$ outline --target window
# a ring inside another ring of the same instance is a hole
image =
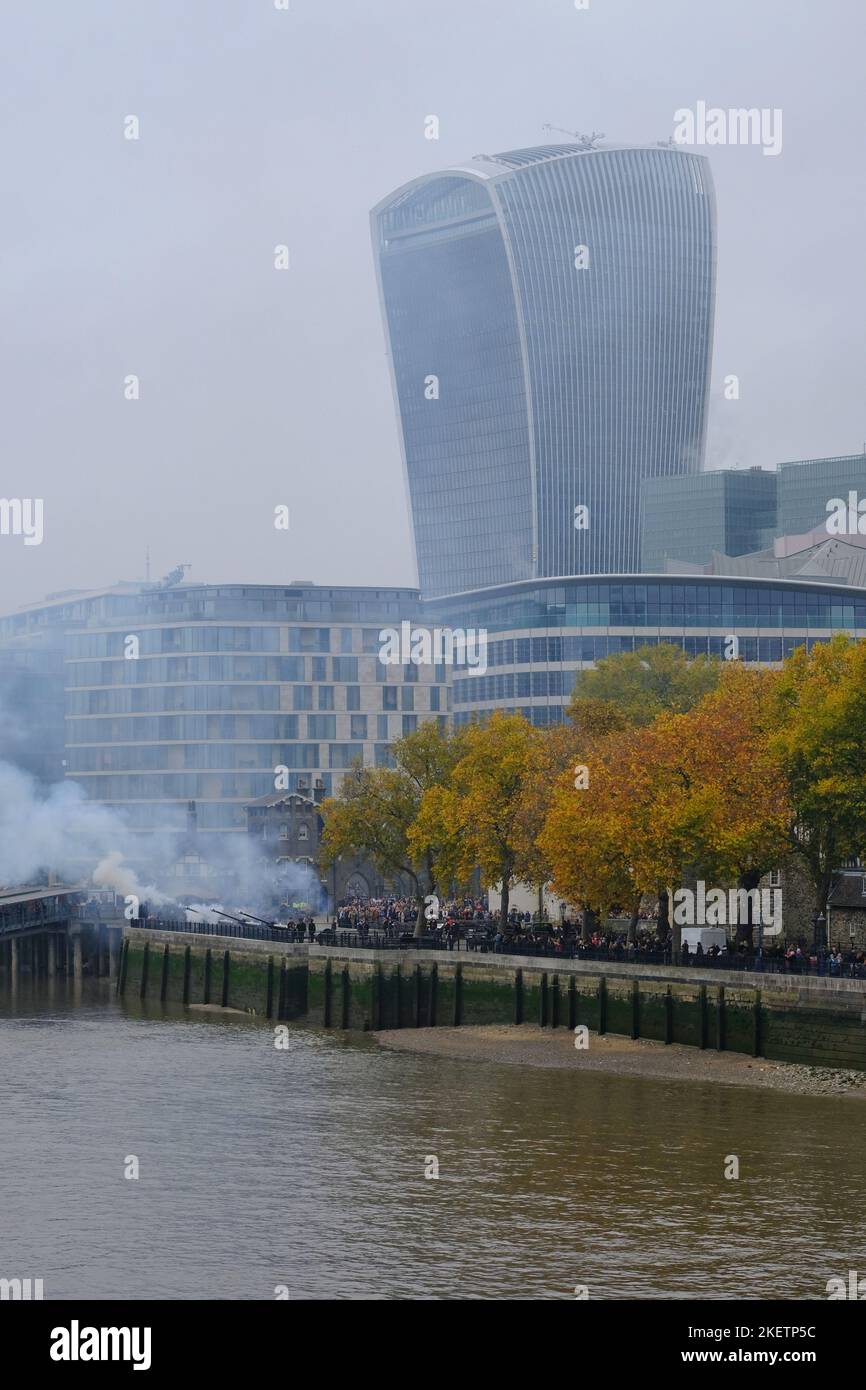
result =
[[[396,711],[397,707],[397,686],[382,686],[383,709]]]
[[[312,710],[312,687],[308,685],[297,685],[293,687],[294,705],[294,710]]]
[[[293,652],[310,652],[314,651],[329,652],[329,629],[301,628],[303,629],[289,629],[289,649]]]
[[[778,869],[773,869],[770,873],[770,888],[776,888],[781,886],[781,871]]]
[[[327,680],[326,661],[324,657],[311,657],[311,679],[315,682],[323,681]]]
[[[280,839],[284,840],[289,838],[289,829],[288,824],[284,823],[280,825]]]
[[[434,685],[430,687],[430,711],[440,711],[440,692],[439,687]]]
[[[360,710],[360,687],[356,685],[350,685],[346,687],[346,707],[347,711],[355,711]]]
[[[366,715],[360,714],[351,715],[350,722],[350,737],[353,739],[367,739],[367,719]]]
[[[380,741],[384,741],[388,739],[388,718],[387,714],[377,715],[377,737]]]
[[[404,715],[402,719],[402,733],[404,737],[416,731],[418,724],[418,720],[416,715]]]
[[[414,700],[414,686],[401,686],[401,709],[405,711],[411,711],[415,709]]]
[[[311,739],[336,739],[336,717],[332,714],[322,714],[314,715],[310,714],[307,718],[308,732],[307,736]]]
[[[334,710],[334,687],[329,685],[320,685],[318,688],[318,706],[319,710]]]
[[[330,768],[335,769],[347,769],[351,767],[354,761],[360,759],[361,751],[351,744],[341,744],[333,743],[329,745]]]
[[[309,837],[309,830],[307,824],[301,824],[298,828],[298,841],[306,841]]]

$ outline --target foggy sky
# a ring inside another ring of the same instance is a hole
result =
[[[199,582],[408,584],[416,580],[369,234],[369,208],[405,180],[479,153],[557,141],[542,125],[602,131],[610,141],[643,143],[668,138],[678,107],[781,107],[784,148],[775,159],[752,147],[708,148],[718,200],[718,285],[707,466],[744,466],[860,450],[866,437],[863,401],[864,192],[863,8],[853,0],[593,0],[583,13],[569,0],[291,0],[288,14],[268,0],[7,0],[2,13],[3,214],[0,267],[4,461],[0,496],[44,498],[46,535],[40,547],[0,535],[0,611],[63,589],[141,578],[148,543],[154,579],[182,561]],[[740,376],[740,401],[723,401],[720,384],[729,372]],[[273,508],[284,502],[291,508],[291,531],[274,531]],[[124,401],[123,379],[133,372],[141,379],[141,400]],[[290,248],[291,270],[273,269],[274,245]],[[140,140],[123,139],[124,118],[140,118]],[[440,140],[424,139],[425,116],[440,120]]]

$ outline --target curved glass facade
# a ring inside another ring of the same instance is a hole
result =
[[[411,505],[422,594],[428,597],[532,577],[633,570],[640,566],[640,478],[699,471],[704,448],[715,285],[715,211],[708,164],[703,157],[668,148],[592,150],[556,146],[496,156],[406,186],[373,210],[374,242]],[[575,509],[588,508],[588,526],[575,529]]]
[[[673,577],[653,580],[637,575],[519,585],[462,595],[424,605],[439,622],[483,629],[487,634],[485,675],[468,675],[456,670],[451,686],[455,724],[487,716],[495,709],[520,710],[536,725],[561,722],[579,670],[607,656],[645,645],[668,644],[680,645],[687,656],[724,656],[727,638],[736,635],[740,659],[748,663],[778,664],[797,647],[827,640],[838,630],[866,639],[866,589],[785,581]]]

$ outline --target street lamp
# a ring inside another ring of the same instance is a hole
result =
[[[819,967],[819,971],[821,964],[821,957],[824,945],[824,929],[826,922],[826,918],[820,911],[816,911],[813,917],[813,940],[815,953],[818,959]]]

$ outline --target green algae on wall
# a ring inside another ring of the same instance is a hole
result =
[[[584,967],[579,962],[523,960],[468,953],[338,950],[312,952],[304,946],[146,931],[139,928],[125,933],[117,990],[126,996],[174,1004],[221,1004],[278,1020],[301,1020],[315,1027],[364,1031],[397,1028],[527,1024],[572,1029],[582,1024],[593,1031],[763,1056],[776,1060],[866,1069],[865,990],[829,981],[780,981],[753,975],[717,983],[705,971]]]

